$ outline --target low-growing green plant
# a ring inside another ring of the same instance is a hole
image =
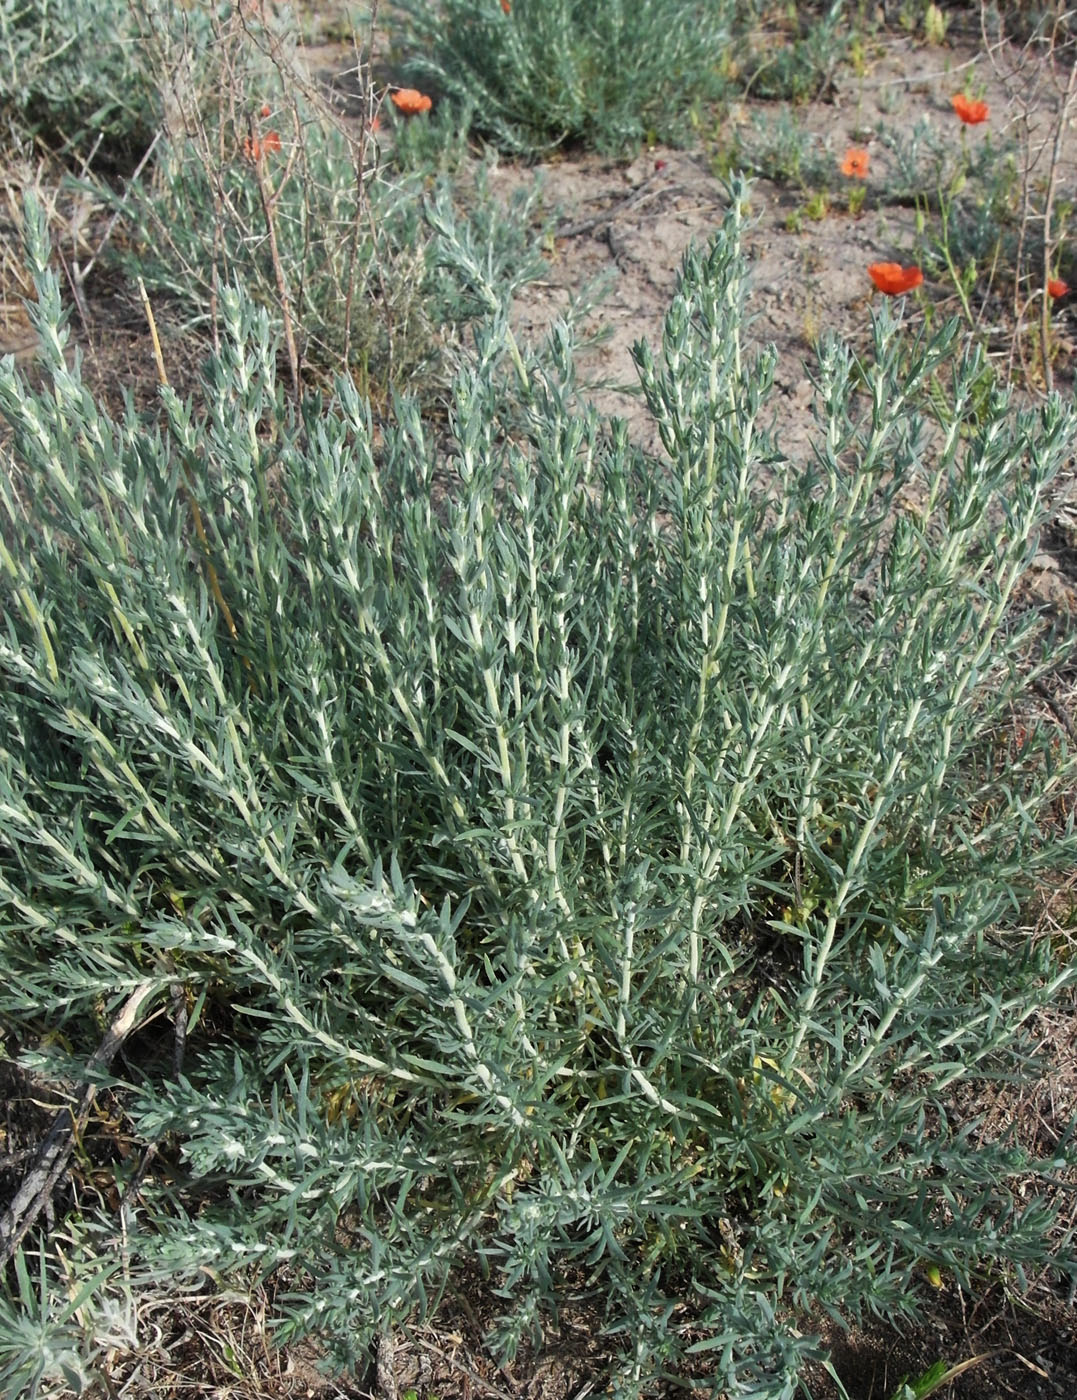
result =
[[[776,42],[773,33],[745,34],[744,41],[755,49],[751,59],[740,64],[746,94],[758,99],[804,102],[821,96],[830,84],[844,57],[848,22],[846,0],[833,0],[826,4],[789,6],[786,15],[796,30],[785,42]],[[751,15],[758,7],[750,5],[745,7]]]
[[[779,109],[773,115],[754,112],[750,122],[734,127],[730,142],[711,160],[716,172],[724,175],[732,170],[739,170],[779,183],[790,183],[805,191],[830,186],[836,187],[840,179],[836,155],[827,139],[806,131],[789,109]]]
[[[906,1378],[890,1400],[925,1400],[947,1387],[960,1375],[992,1359],[997,1353],[989,1352],[974,1356],[954,1365],[949,1365],[944,1361],[937,1361],[917,1378],[913,1379]]]
[[[1016,233],[1012,228],[1008,231],[989,208],[970,191],[968,199],[960,197],[968,182],[958,176],[950,190],[939,188],[932,202],[937,212],[932,216],[927,198],[917,211],[918,256],[928,275],[946,280],[953,289],[967,324],[974,329],[979,325],[979,309],[990,295],[1002,268],[1013,269],[1004,252],[1016,247]]]
[[[120,260],[127,270],[174,300],[173,319],[190,328],[212,328],[218,320],[222,288],[242,284],[248,297],[271,312],[278,327],[286,311],[294,324],[298,360],[323,378],[348,365],[378,397],[432,372],[438,357],[465,323],[488,310],[485,301],[475,302],[470,285],[445,274],[436,236],[423,212],[431,204],[454,204],[457,219],[471,223],[497,293],[506,297],[542,273],[541,233],[531,230],[527,192],[504,205],[489,195],[482,168],[471,173],[466,187],[443,176],[433,189],[418,172],[370,171],[357,175],[355,141],[332,125],[309,123],[298,141],[286,131],[279,150],[266,150],[259,161],[248,158],[240,139],[215,172],[207,172],[202,152],[194,142],[169,142],[161,148],[152,183],[129,188],[124,201],[129,240]]]
[[[687,255],[658,353],[638,347],[639,376],[665,450],[657,459],[631,446],[624,425],[570,409],[566,330],[540,355],[520,348],[496,312],[454,383],[447,432],[429,433],[409,399],[378,438],[352,380],[295,408],[280,389],[266,313],[223,286],[221,349],[197,409],[163,389],[164,426],[107,418],[65,360],[61,307],[39,216],[28,218],[47,390],[0,364],[0,409],[10,428],[11,472],[0,474],[3,630],[0,634],[0,1015],[37,1072],[108,1083],[124,1155],[101,1132],[91,1146],[124,1193],[120,1215],[82,1207],[49,1298],[58,1367],[71,1346],[65,1306],[121,1247],[126,1287],[244,1273],[276,1278],[276,1336],[317,1333],[340,1364],[354,1363],[382,1330],[434,1306],[456,1266],[477,1258],[504,1308],[490,1341],[503,1359],[555,1317],[566,1292],[587,1300],[620,1354],[611,1387],[638,1396],[674,1372],[737,1396],[790,1400],[814,1343],[810,1319],[913,1314],[929,1264],[965,1287],[994,1264],[1043,1262],[1052,1212],[1035,1187],[1044,1164],[957,1114],[953,1091],[1026,1064],[1025,1020],[1077,977],[1023,927],[1030,886],[1072,865],[1077,838],[1055,803],[1073,784],[1074,754],[1033,727],[1019,753],[1000,735],[1029,683],[1059,659],[1036,614],[1011,614],[1053,474],[1077,441],[1074,411],[1055,397],[1031,412],[982,387],[982,357],[958,350],[956,325],[918,335],[881,308],[864,359],[829,341],[816,368],[818,430],[805,461],[786,460],[766,429],[775,358],[747,352],[740,186],[712,246]],[[107,1071],[94,1047],[132,996],[157,1023]],[[19,1277],[59,1268],[48,1236],[29,1234]],[[11,1304],[0,1310],[0,1358],[12,1357]]]
[[[939,117],[922,116],[907,130],[885,121],[878,122],[874,138],[888,155],[885,171],[885,195],[890,202],[914,204],[927,200],[937,211],[940,191],[952,190],[956,183],[990,207],[996,216],[1004,209],[1012,212],[1017,144],[1010,138],[996,139],[987,131],[971,142],[961,140],[956,117],[949,113]]]
[[[120,257],[129,274],[173,300],[172,319],[189,328],[216,330],[222,289],[241,284],[250,300],[267,308],[283,333],[294,389],[306,364],[322,383],[344,367],[379,398],[430,373],[462,324],[487,310],[486,300],[476,304],[469,286],[447,275],[423,206],[451,202],[457,222],[470,220],[498,296],[506,299],[544,268],[538,249],[541,233],[531,230],[526,192],[506,206],[490,197],[483,166],[451,179],[461,162],[462,135],[444,122],[425,142],[399,122],[395,158],[383,160],[373,130],[340,121],[322,99],[290,49],[290,29],[271,20],[253,27],[234,11],[217,24],[213,54],[198,63],[199,82],[174,88],[169,124],[150,175],[106,196],[123,213],[126,242]],[[439,145],[446,170],[435,183],[421,160]]]
[[[426,178],[437,175],[453,175],[465,168],[473,159],[468,137],[473,124],[473,113],[467,105],[459,108],[451,104],[439,104],[437,110],[424,114],[418,119],[397,114],[390,101],[383,106],[392,123],[391,163],[394,169],[421,174]]]
[[[12,127],[69,156],[108,168],[131,167],[149,142],[162,113],[161,76],[149,62],[141,40],[144,24],[151,21],[164,29],[174,26],[173,8],[156,3],[137,6],[97,0],[0,0],[0,114]],[[183,17],[183,25],[198,28],[198,12]]]
[[[581,143],[619,154],[645,139],[675,140],[682,136],[685,116],[694,101],[715,96],[723,89],[732,10],[730,0],[510,0],[403,0],[393,8],[408,18],[403,35],[410,79],[469,109],[476,130],[510,152],[533,155],[567,143]]]

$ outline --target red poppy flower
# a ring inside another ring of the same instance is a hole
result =
[[[259,162],[264,154],[279,152],[281,148],[281,140],[279,134],[274,130],[270,130],[261,141],[257,138],[245,137],[243,143],[243,154],[245,158],[253,163]]]
[[[397,109],[408,116],[429,110],[432,106],[432,99],[414,89],[399,89],[391,94],[391,99]]]
[[[866,149],[851,147],[846,152],[840,166],[841,173],[848,177],[863,179],[867,177],[869,165],[869,154]]]
[[[895,262],[869,264],[867,271],[877,289],[887,295],[893,296],[903,294],[923,284],[923,271],[915,265],[904,268]]]
[[[1056,278],[1052,278],[1047,280],[1047,293],[1053,299],[1059,298],[1065,296],[1070,290],[1069,286],[1064,280]]]
[[[957,94],[952,99],[952,105],[956,114],[963,123],[970,125],[979,124],[987,120],[989,113],[988,104],[984,101],[971,99],[964,94]]]

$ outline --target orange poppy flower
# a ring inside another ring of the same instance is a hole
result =
[[[1053,299],[1059,298],[1065,296],[1070,290],[1069,286],[1064,280],[1056,278],[1052,278],[1047,280],[1047,293]]]
[[[915,265],[904,268],[895,262],[869,264],[867,271],[877,289],[887,295],[893,296],[903,294],[923,284],[923,271]]]
[[[988,104],[984,101],[971,99],[964,94],[957,94],[952,99],[952,105],[956,114],[963,123],[970,125],[979,124],[987,120],[989,113]]]
[[[869,166],[869,154],[866,149],[851,147],[846,152],[840,166],[841,173],[848,177],[864,179],[867,175]]]
[[[511,13],[511,7],[510,0],[501,0],[501,7],[504,13],[507,15]]]
[[[398,110],[407,115],[411,115],[429,110],[432,106],[432,99],[414,89],[399,89],[391,94],[391,99]]]
[[[263,118],[267,117],[271,114],[271,109],[268,103],[265,103],[261,106],[259,115]]]
[[[264,154],[279,152],[281,148],[281,140],[279,134],[274,130],[270,130],[260,142],[258,138],[245,137],[243,143],[243,154],[245,158],[253,163],[259,162]]]

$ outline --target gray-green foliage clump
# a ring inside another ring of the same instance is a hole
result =
[[[278,1335],[318,1332],[341,1362],[355,1359],[378,1331],[433,1304],[454,1267],[478,1256],[505,1303],[492,1343],[506,1356],[554,1314],[566,1291],[592,1299],[620,1353],[616,1381],[626,1395],[696,1367],[730,1395],[789,1398],[812,1346],[805,1315],[908,1314],[928,1264],[963,1282],[995,1261],[1042,1261],[1050,1213],[1029,1180],[1041,1166],[1012,1144],[984,1141],[951,1111],[954,1086],[1020,1063],[1022,1021],[1074,975],[1021,929],[1022,894],[1039,875],[1073,862],[1074,832],[1052,815],[1074,762],[1035,735],[1017,754],[997,737],[1042,642],[1036,617],[1013,623],[1008,606],[1033,549],[1045,488],[1074,441],[1074,414],[1057,399],[1026,413],[984,388],[981,359],[956,353],[953,328],[917,336],[882,311],[865,361],[832,342],[818,364],[818,431],[807,463],[784,461],[766,430],[773,359],[745,352],[739,191],[710,250],[687,257],[657,358],[641,346],[639,373],[667,455],[636,451],[620,426],[572,409],[568,341],[528,356],[496,318],[453,388],[449,435],[430,433],[406,400],[380,441],[352,385],[294,417],[276,383],[266,320],[234,292],[221,299],[229,333],[198,412],[164,390],[164,428],[106,418],[63,358],[58,297],[38,226],[32,240],[50,387],[36,394],[4,362],[0,390],[15,466],[3,479],[0,1010],[24,1047],[53,1032],[36,1063],[74,1073],[100,1040],[101,1021],[141,982],[166,1012],[178,984],[192,1013],[181,1072],[157,1032],[113,1069],[127,1142],[157,1146],[136,1200],[125,1205],[126,1287],[220,1271],[280,1272]],[[76,1281],[115,1256],[115,1217],[72,1219],[58,1319]],[[20,1365],[16,1332],[0,1325],[0,1360]]]
[[[231,158],[215,170],[202,159],[194,142],[180,138],[164,142],[152,181],[124,197],[131,243],[122,262],[152,288],[175,297],[192,327],[213,323],[219,286],[239,283],[252,304],[264,306],[278,323],[284,300],[295,323],[300,360],[315,375],[347,365],[382,400],[398,387],[432,376],[440,353],[464,324],[487,311],[471,277],[460,278],[446,258],[435,226],[447,222],[481,251],[490,286],[507,299],[544,268],[528,219],[530,202],[525,196],[502,208],[488,191],[483,167],[469,197],[444,176],[431,196],[418,174],[378,175],[363,182],[353,166],[355,143],[330,124],[308,121],[299,145],[285,132],[289,155],[260,173],[235,145]],[[258,179],[274,186],[273,235],[279,266],[274,265]]]
[[[236,6],[201,17],[206,33],[190,33],[176,50],[163,23],[147,27],[146,51],[171,62],[169,113],[149,171],[117,193],[99,184],[97,192],[123,216],[124,238],[119,260],[155,294],[165,293],[188,327],[215,328],[220,288],[238,284],[293,340],[297,377],[324,383],[334,372],[350,372],[380,402],[405,385],[448,375],[441,361],[451,359],[458,327],[486,311],[487,298],[474,296],[474,279],[462,279],[446,266],[438,237],[423,216],[426,203],[458,229],[460,239],[481,248],[489,283],[505,301],[543,269],[530,219],[534,199],[521,195],[504,208],[489,194],[486,166],[477,166],[472,179],[450,178],[448,145],[461,143],[445,123],[408,141],[410,161],[380,153],[373,131],[340,121],[306,71],[289,13],[250,16]],[[427,158],[441,145],[445,165],[433,191],[428,178],[433,158],[418,170],[415,147],[424,146]]]
[[[141,153],[161,115],[160,74],[154,70],[142,41],[144,25],[150,20],[164,28],[172,23],[168,9],[155,3],[137,7],[97,0],[0,0],[0,115],[12,121],[17,131],[90,160],[95,155],[105,164],[123,164]]]
[[[455,100],[469,115],[475,129],[509,152],[534,154],[567,143],[583,143],[603,151],[620,152],[637,145],[650,134],[675,140],[693,103],[717,96],[724,88],[734,7],[726,0],[515,0],[505,9],[499,0],[403,0],[395,8],[407,17],[404,29],[412,78]]]

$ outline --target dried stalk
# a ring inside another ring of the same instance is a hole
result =
[[[55,1116],[49,1131],[39,1149],[34,1163],[0,1220],[0,1266],[10,1262],[20,1243],[49,1201],[73,1151],[77,1136],[85,1126],[96,1092],[96,1084],[88,1082],[81,1087],[74,1110],[64,1105]],[[138,985],[124,1003],[87,1065],[88,1072],[107,1069],[123,1042],[139,1024],[140,1013],[147,998],[161,986],[157,979],[148,979]]]

